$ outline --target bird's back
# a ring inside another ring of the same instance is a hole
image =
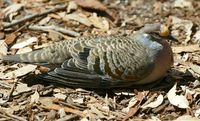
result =
[[[19,55],[12,55],[4,57],[3,60],[7,61],[11,61],[31,63],[43,63],[56,64],[54,63],[62,64],[61,68],[58,68],[53,71],[48,73],[47,75],[43,75],[43,77],[53,80],[57,80],[58,82],[63,83],[70,86],[78,85],[83,87],[87,87],[86,85],[90,86],[90,82],[94,87],[102,84],[111,87],[115,87],[119,86],[128,85],[127,81],[133,83],[143,79],[147,77],[153,71],[155,64],[156,58],[162,50],[163,48],[162,44],[158,41],[163,41],[160,39],[155,37],[150,34],[143,31],[139,31],[133,34],[125,36],[121,35],[98,36],[82,37],[68,40],[56,43],[45,48],[31,52]]]

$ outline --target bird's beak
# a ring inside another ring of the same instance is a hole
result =
[[[167,26],[163,25],[161,25],[159,34],[160,36],[168,39],[174,41],[178,42],[178,40],[170,34],[169,28]]]

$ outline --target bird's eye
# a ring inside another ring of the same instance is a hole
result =
[[[149,37],[149,34],[144,33],[143,36],[145,37]]]
[[[153,36],[152,35],[156,33],[151,33],[149,34],[143,34],[144,37],[150,40],[154,41],[155,40]]]

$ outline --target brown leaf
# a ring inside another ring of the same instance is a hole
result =
[[[184,115],[182,116],[181,116],[174,120],[172,121],[199,121],[199,118],[197,117],[193,117],[189,115]]]
[[[46,67],[42,66],[39,66],[37,69],[42,73],[47,73],[50,69]]]
[[[6,55],[7,53],[7,46],[5,42],[6,41],[0,40],[0,58]]]
[[[89,18],[89,19],[94,26],[101,29],[101,30],[105,31],[109,30],[109,22],[104,18],[98,17],[96,13],[95,13],[90,17]]]
[[[31,104],[38,103],[40,96],[37,90],[36,90],[34,94],[32,95],[31,96],[31,101],[30,102]]]
[[[13,4],[7,7],[3,10],[2,10],[4,14],[5,12],[5,16],[7,16],[11,14],[12,13],[19,11],[24,5],[25,4]]]
[[[2,79],[10,79],[19,77],[27,74],[34,71],[35,70],[37,66],[35,65],[28,65],[24,66],[20,68],[19,68],[16,70],[9,72],[4,75],[0,77]]]
[[[0,32],[0,39],[3,39],[5,37],[5,33],[4,32]]]
[[[71,13],[70,12],[77,9],[78,8],[77,4],[73,1],[70,1],[68,6],[67,9],[67,13]]]
[[[59,109],[63,108],[65,112],[72,113],[78,115],[82,117],[84,117],[84,114],[82,113],[83,112],[75,109],[73,109],[65,106],[61,106],[53,103],[53,100],[56,102],[54,99],[56,98],[48,97],[44,97],[46,98],[40,98],[39,100],[42,105],[43,108],[51,110],[61,110]]]
[[[162,3],[161,2],[157,2],[153,5],[154,7],[154,13],[157,14],[161,14],[162,12]]]
[[[103,4],[97,0],[75,0],[76,3],[80,6],[84,8],[94,9],[95,10],[106,11],[107,9],[107,7]]]
[[[155,108],[161,105],[164,99],[163,95],[161,93],[154,102],[153,100],[151,103],[150,103],[146,105],[142,106],[142,108],[145,108],[143,109],[148,108],[150,107],[151,108]]]
[[[189,103],[186,97],[187,96],[181,95],[177,95],[176,93],[177,89],[176,91],[177,83],[175,83],[175,85],[171,88],[167,94],[168,99],[171,104],[178,107],[179,108],[180,108],[184,109],[189,108]]]
[[[38,41],[39,40],[35,37],[31,37],[27,39],[18,43],[14,44],[11,48],[12,49],[19,49],[32,44],[33,43]]]
[[[50,31],[48,35],[49,38],[54,41],[59,41],[61,39],[59,34],[55,32]]]
[[[0,20],[3,20],[5,16],[5,14],[1,12],[0,13]],[[2,25],[1,21],[0,22]]]
[[[78,21],[78,22],[83,24],[87,26],[91,26],[91,23],[88,19],[86,15],[82,14],[73,13],[71,14],[67,14],[64,18],[63,16],[63,20],[67,20],[65,21],[71,20]]]
[[[32,48],[28,47],[24,47],[26,48],[22,48],[17,51],[16,54],[21,54],[29,52],[33,51],[32,50]]]
[[[139,107],[137,105],[136,107],[132,107],[126,115],[123,120],[124,121],[125,121],[129,118],[136,114],[136,113],[139,109]]]
[[[3,1],[0,1],[0,7],[4,6],[3,5]]]
[[[135,115],[139,109],[140,107],[140,105],[143,99],[145,98],[146,94],[148,94],[148,92],[139,92],[137,96],[136,94],[137,101],[138,99],[138,104],[134,107],[130,108],[130,110],[129,111],[123,119],[123,121],[125,121],[129,118]]]
[[[200,51],[200,49],[199,45],[196,44],[196,45],[180,46],[178,47],[172,47],[173,52],[175,53],[188,52]]]
[[[19,94],[25,92],[31,91],[31,87],[27,87],[29,86],[26,84],[21,83],[17,84],[17,86],[13,93],[14,96]]]
[[[197,73],[200,74],[200,66],[190,63],[189,65],[192,70]]]
[[[17,34],[13,33],[11,34],[5,38],[5,43],[8,45],[12,44],[15,40],[17,36],[15,35]]]

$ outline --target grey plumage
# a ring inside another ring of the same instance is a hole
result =
[[[42,49],[27,53],[18,55],[10,55],[3,58],[4,61],[10,61],[42,64],[40,63],[57,64],[62,64],[61,68],[57,68],[53,71],[48,72],[48,74],[43,74],[39,76],[41,77],[53,81],[64,84],[68,86],[78,87],[93,88],[103,88],[122,87],[126,87],[143,80],[151,74],[155,68],[155,63],[157,58],[164,48],[163,45],[163,40],[160,38],[154,37],[150,32],[160,31],[161,24],[150,24],[133,34],[125,36],[117,35],[102,36],[98,36],[82,37],[59,42],[48,47]],[[167,47],[168,53],[172,53],[170,47]],[[163,71],[167,72],[166,71],[170,66],[172,62],[170,62],[168,67]]]

